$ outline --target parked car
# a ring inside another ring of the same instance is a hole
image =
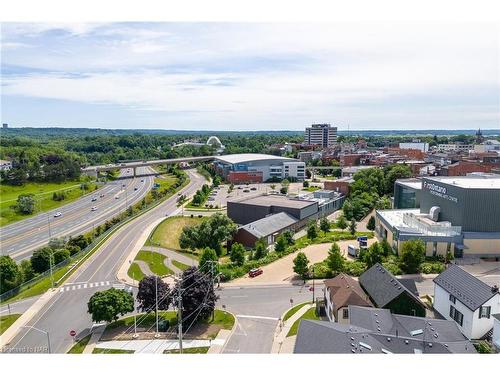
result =
[[[256,277],[262,274],[263,273],[262,269],[258,268],[254,269],[251,269],[249,272],[249,277],[254,278],[252,277]]]
[[[54,217],[58,217],[62,216],[62,213],[60,212],[56,212],[54,215]]]
[[[138,189],[138,187],[134,187],[134,191],[137,191]]]
[[[359,251],[354,245],[348,245],[348,254],[353,257],[358,257]]]

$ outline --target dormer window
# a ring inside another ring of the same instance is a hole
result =
[[[491,310],[491,306],[481,306],[479,310],[479,317],[480,319],[483,318],[489,319],[490,317]]]

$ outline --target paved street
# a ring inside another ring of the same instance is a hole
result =
[[[121,179],[110,182],[93,193],[87,195],[76,201],[53,210],[45,212],[19,222],[0,228],[1,255],[9,255],[17,261],[29,258],[34,250],[47,244],[50,237],[57,237],[81,234],[104,222],[142,199],[153,185],[154,177],[150,175],[141,177]],[[153,173],[151,168],[138,168],[138,174]],[[125,170],[120,175],[125,177],[131,174]],[[60,217],[54,217],[55,212],[62,212]],[[95,206],[96,212],[90,209]],[[104,198],[99,196],[104,193]],[[93,197],[97,200],[92,201]]]
[[[116,273],[143,232],[152,223],[165,216],[174,213],[177,209],[176,205],[177,195],[174,195],[158,206],[121,228],[67,281],[75,285],[89,283],[100,283],[97,287],[76,289],[58,294],[41,309],[28,324],[49,332],[52,350],[55,353],[64,353],[73,345],[73,340],[69,335],[69,330],[75,330],[80,338],[88,334],[92,324],[86,305],[89,299],[96,291],[111,288],[106,282],[116,282]],[[24,348],[47,347],[47,336],[32,329],[24,329],[13,339],[6,349],[11,348],[13,352],[22,352]],[[192,194],[204,183],[204,178],[192,171],[187,171],[191,180],[188,186],[183,189],[184,194]]]
[[[279,319],[291,306],[290,299],[293,299],[293,304],[309,301],[312,301],[312,294],[308,286],[298,285],[286,285],[282,286],[268,286],[224,287],[219,291],[220,299],[217,306],[225,305],[227,310],[236,315],[238,325],[222,353],[270,353],[271,351],[274,333]],[[321,288],[316,287],[316,296],[323,294]]]

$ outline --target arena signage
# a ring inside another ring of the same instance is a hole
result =
[[[439,185],[436,184],[432,182],[428,182],[424,180],[423,183],[423,188],[427,190],[432,194],[451,201],[457,203],[458,201],[457,197],[452,196],[447,194],[447,188],[443,186]]]

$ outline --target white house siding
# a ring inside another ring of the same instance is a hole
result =
[[[324,290],[325,296],[324,295],[325,299],[326,314],[328,318],[331,322],[335,322],[335,317],[333,313],[333,307],[332,303],[330,299],[330,291],[328,287],[327,286]]]
[[[453,305],[457,310],[463,314],[463,322],[462,326],[456,324],[465,336],[470,339],[478,339],[485,335],[493,326],[493,318],[491,315],[500,312],[500,296],[498,293],[482,306],[491,306],[491,309],[490,319],[484,318],[479,319],[479,309],[472,311],[457,299],[454,305],[449,299],[449,293],[438,285],[434,283],[434,308],[447,320],[454,321],[449,315],[450,309],[450,305]]]
[[[500,350],[500,322],[498,319],[494,319],[494,324],[492,341],[494,346],[499,350]]]

